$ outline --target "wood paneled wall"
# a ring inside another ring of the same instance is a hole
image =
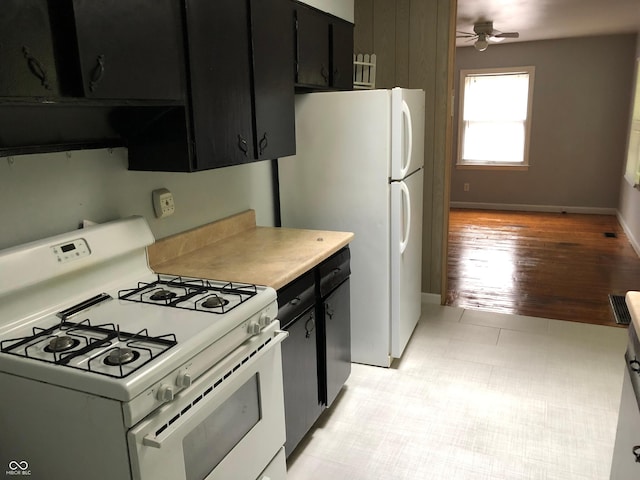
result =
[[[376,88],[406,87],[423,89],[426,93],[424,211],[422,285],[422,292],[441,294],[445,291],[446,239],[448,223],[451,140],[451,101],[453,90],[453,65],[454,61],[456,0],[355,0],[355,21],[354,48],[356,53],[376,53],[377,60]]]

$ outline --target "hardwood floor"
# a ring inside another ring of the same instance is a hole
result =
[[[608,298],[608,294],[624,294],[628,290],[640,290],[640,259],[633,249],[615,216],[481,210],[451,209],[449,224],[448,281],[446,305],[475,309],[605,325],[616,325]],[[615,237],[608,237],[604,233],[614,233]]]

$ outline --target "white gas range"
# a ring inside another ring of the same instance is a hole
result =
[[[287,335],[278,329],[276,293],[269,287],[154,274],[148,267],[145,248],[155,241],[145,221],[138,216],[0,251],[0,384],[4,396],[0,407],[0,460],[9,474],[51,479],[90,478],[147,479],[241,479],[285,478],[284,427],[280,343]]]

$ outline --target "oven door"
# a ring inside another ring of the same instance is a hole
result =
[[[277,330],[279,322],[274,323],[235,350],[175,397],[173,401],[159,409],[129,431],[128,440],[133,477],[139,479],[170,478],[174,480],[201,480],[258,479],[260,474],[275,457],[285,440],[281,353],[280,343],[288,334]],[[282,464],[280,471],[286,471]]]

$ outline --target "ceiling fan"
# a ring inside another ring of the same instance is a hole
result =
[[[474,48],[479,51],[483,51],[486,50],[490,42],[499,42],[507,38],[519,38],[519,32],[501,32],[493,28],[493,22],[489,21],[485,22],[479,22],[474,24],[473,33],[457,31],[458,34],[456,38],[468,38],[470,41],[475,39]]]

